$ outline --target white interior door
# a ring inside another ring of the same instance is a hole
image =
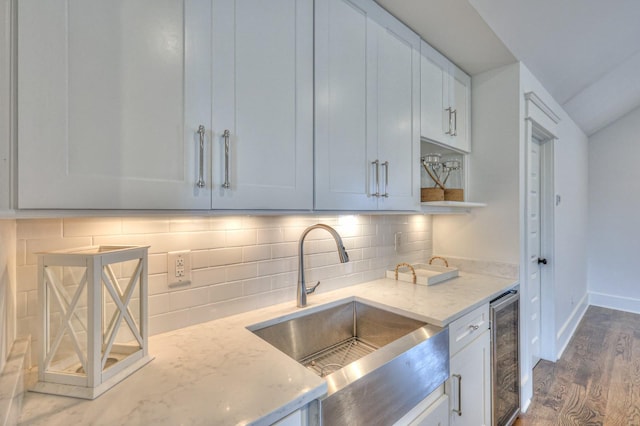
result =
[[[542,142],[533,137],[529,145],[528,192],[528,209],[527,213],[528,223],[527,243],[528,249],[528,281],[527,285],[529,309],[529,335],[530,354],[532,358],[532,367],[536,365],[541,356],[540,336],[541,332],[541,280],[540,265],[538,261],[541,256],[541,154]]]

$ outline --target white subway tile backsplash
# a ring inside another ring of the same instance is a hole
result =
[[[199,250],[191,252],[191,265],[192,269],[201,269],[210,266],[209,257],[210,259],[210,254],[209,250]]]
[[[170,295],[167,293],[163,293],[165,294],[150,295],[148,303],[149,312],[149,316],[153,316],[166,313],[170,311]]]
[[[167,273],[163,274],[156,274],[148,276],[148,291],[150,295],[154,295],[163,293],[167,293],[169,290]]]
[[[258,275],[258,267],[256,263],[249,263],[245,264],[233,265],[226,267],[226,281],[230,282],[233,281],[244,280],[252,278],[256,278]]]
[[[240,217],[213,217],[209,219],[210,230],[239,230],[243,229],[243,219]]]
[[[184,310],[171,312],[150,317],[149,324],[149,331],[151,335],[186,327],[190,325],[188,308]],[[150,346],[150,352],[153,353],[153,346]]]
[[[281,228],[270,228],[268,229],[257,229],[257,244],[263,244],[278,243],[283,242],[284,238],[284,234]]]
[[[27,296],[29,292],[21,292],[16,295],[16,314],[17,318],[22,318],[27,317],[28,313],[27,300]]]
[[[38,307],[37,290],[32,290],[27,292],[27,316],[37,316],[38,314]],[[81,306],[80,303],[79,306]]]
[[[189,289],[172,292],[169,301],[170,310],[172,311],[190,308],[208,303],[208,287],[202,287],[200,288]]]
[[[167,273],[167,253],[161,253],[157,254],[148,255],[148,264],[149,274],[154,274]]]
[[[298,272],[296,271],[294,272],[290,272],[281,274],[273,275],[271,277],[271,287],[274,289],[291,288],[295,288],[298,278]]]
[[[62,219],[25,219],[17,221],[16,236],[17,240],[52,238],[57,238],[62,237],[63,222]]]
[[[211,250],[209,252],[209,266],[217,266],[230,265],[240,263],[243,261],[243,252],[244,248],[238,247],[234,247],[230,248],[226,248]]]
[[[210,222],[208,217],[194,218],[187,217],[183,218],[177,218],[169,220],[169,232],[197,232],[206,231],[210,230]]]
[[[143,218],[134,217],[130,218],[124,218],[122,222],[122,230],[123,234],[141,234],[164,233],[168,233],[170,230],[170,220],[167,218]]]
[[[212,268],[200,269],[192,271],[192,281],[191,285],[195,287],[208,286],[213,284],[217,284],[225,282],[226,278],[226,272],[224,267],[214,267]]]
[[[252,262],[264,260],[267,260],[271,258],[271,246],[267,245],[259,245],[255,246],[247,246],[242,248],[242,262]]]
[[[63,236],[66,237],[91,236],[122,234],[122,218],[66,218],[63,221]]]
[[[27,265],[17,266],[16,268],[17,292],[35,290],[37,289],[37,265],[33,264],[31,265]]]
[[[271,257],[274,259],[286,257],[292,257],[297,256],[298,252],[298,244],[296,243],[289,242],[287,243],[277,244],[271,245]]]
[[[277,274],[293,270],[296,266],[296,259],[290,258],[283,258],[279,259],[261,262],[258,263],[258,267],[257,276],[265,276]]]
[[[92,245],[149,245],[149,287],[150,333],[154,334],[281,302],[294,302],[298,277],[298,243],[301,233],[310,225],[324,223],[336,228],[342,237],[351,261],[340,265],[334,239],[324,230],[313,230],[305,240],[305,269],[308,282],[321,281],[320,291],[324,292],[384,276],[385,270],[401,261],[425,262],[432,253],[431,217],[421,215],[413,216],[355,215],[351,216],[307,215],[303,216],[164,217],[72,218],[45,220],[17,220],[18,238],[16,242],[19,331],[24,334],[35,330],[37,309],[36,274],[36,251],[61,249]],[[192,279],[190,283],[169,287],[167,272],[167,252],[177,250],[191,250]],[[133,267],[124,265],[115,272],[124,284]],[[395,232],[402,232],[404,245],[400,254],[395,251]],[[72,286],[78,277],[68,270],[65,274],[65,282]]]
[[[243,294],[243,287],[241,282],[234,282],[232,283],[228,283],[215,285],[208,287],[208,300],[213,303],[237,298],[241,297]]]
[[[16,265],[20,266],[21,265],[25,265],[26,263],[26,240],[22,239],[16,241]]]
[[[226,246],[229,247],[233,247],[253,245],[257,244],[257,230],[253,229],[247,230],[230,230],[226,231],[226,239],[227,237]]]
[[[92,237],[74,237],[70,238],[54,237],[56,238],[44,239],[33,239],[27,240],[26,247],[27,252],[26,259],[26,264],[31,265],[35,265],[37,262],[37,257],[36,253],[40,252],[58,250],[69,249],[79,247],[92,246]]]
[[[245,296],[259,293],[263,293],[267,292],[271,290],[271,280],[269,276],[248,280],[243,281],[243,294]]]

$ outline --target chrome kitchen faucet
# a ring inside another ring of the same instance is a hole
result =
[[[319,285],[320,281],[311,287],[306,286],[304,271],[304,256],[303,245],[305,238],[309,232],[315,229],[324,229],[331,234],[336,242],[339,257],[341,263],[345,263],[349,261],[349,258],[341,238],[335,229],[325,224],[317,224],[309,227],[303,231],[299,240],[298,254],[299,256],[298,275],[297,298],[297,307],[305,307],[307,303],[307,294],[313,293]]]

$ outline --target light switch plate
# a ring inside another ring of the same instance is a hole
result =
[[[168,283],[169,287],[188,285],[191,283],[191,250],[179,251],[169,252],[167,259]]]

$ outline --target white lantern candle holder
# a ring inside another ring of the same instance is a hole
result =
[[[32,391],[90,399],[94,399],[152,360],[148,353],[148,332],[147,247],[121,246],[99,246],[43,253],[38,254],[39,351],[38,362],[38,381]]]

